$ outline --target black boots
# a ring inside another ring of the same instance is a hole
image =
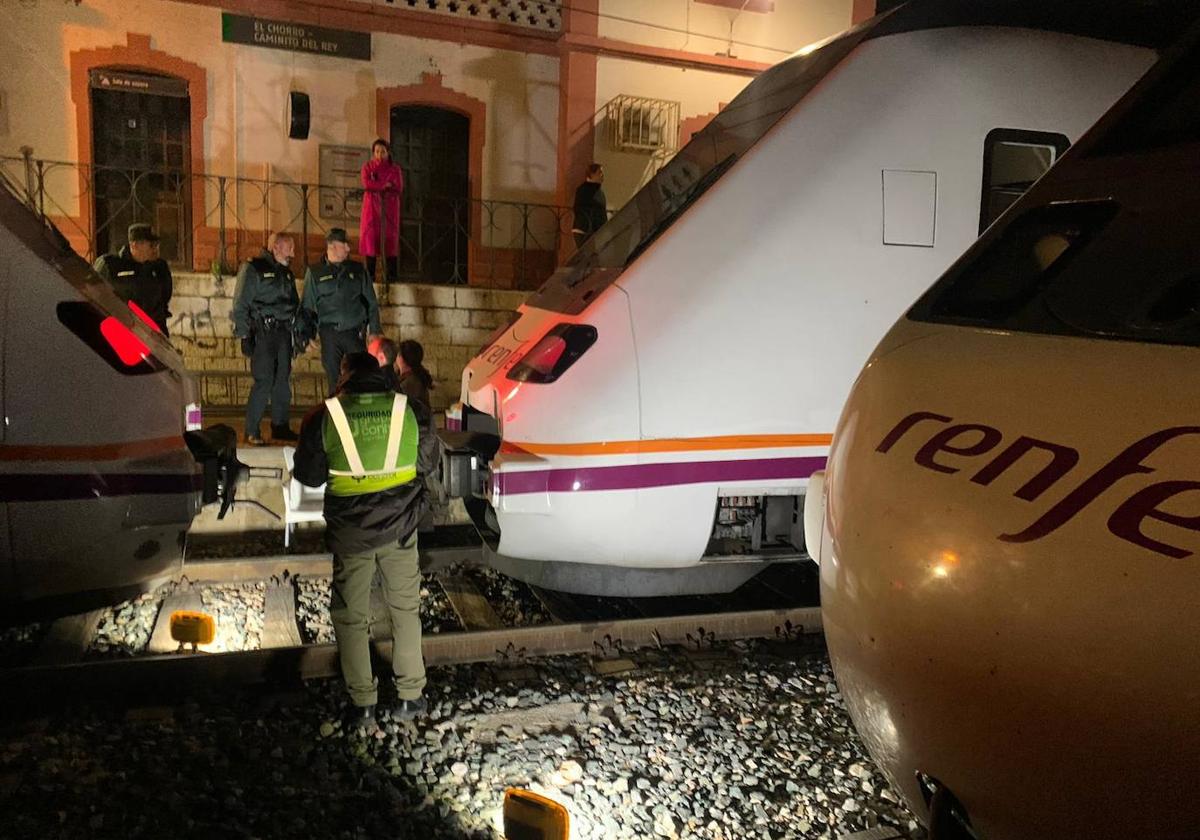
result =
[[[271,436],[273,441],[294,442],[299,440],[298,434],[294,431],[286,423],[282,425],[271,424]]]
[[[364,706],[352,706],[347,710],[344,722],[345,729],[348,733],[358,730],[370,733],[377,729],[377,724],[374,705]]]
[[[428,705],[426,701],[422,696],[415,699],[400,700],[394,708],[392,712],[392,717],[401,720],[411,720],[425,715],[428,710]]]

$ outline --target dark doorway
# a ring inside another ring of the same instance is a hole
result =
[[[92,112],[94,215],[95,244],[97,255],[120,249],[125,244],[128,225],[137,222],[150,223],[161,237],[161,256],[173,265],[188,264],[190,255],[190,103],[186,81],[170,77],[101,69],[92,71],[90,80]]]
[[[467,259],[471,209],[470,203],[469,152],[470,121],[467,116],[439,108],[424,106],[395,106],[390,113],[391,141],[394,160],[403,168],[405,181],[400,264],[400,275],[406,279],[421,282],[442,283],[467,281]]]

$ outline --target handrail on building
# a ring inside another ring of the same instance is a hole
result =
[[[125,227],[136,222],[150,222],[162,238],[163,256],[178,269],[231,274],[242,260],[256,255],[272,231],[287,230],[296,237],[299,269],[319,261],[324,253],[324,236],[333,227],[349,231],[355,252],[364,188],[185,171],[165,166],[143,169],[34,158],[30,147],[22,147],[20,156],[0,156],[0,174],[24,187],[28,201],[42,216],[56,225],[80,254],[90,261],[125,244]],[[535,289],[571,251],[572,208],[543,203],[474,198],[406,195],[399,244],[399,280],[496,288]],[[379,254],[386,254],[381,224]],[[377,272],[386,271],[381,259]]]

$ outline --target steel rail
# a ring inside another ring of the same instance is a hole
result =
[[[4,670],[0,688],[0,703],[10,707],[30,706],[39,709],[57,700],[67,702],[81,698],[140,698],[144,701],[242,685],[269,684],[296,684],[303,680],[333,677],[339,673],[336,645],[328,644],[241,652],[158,655],[116,660],[101,660],[60,665],[32,665]],[[820,607],[797,608],[561,624],[425,635],[421,644],[427,666],[489,662],[517,666],[548,656],[591,653],[614,654],[649,647],[688,646],[699,650],[719,641],[758,638],[792,638],[799,634],[816,634],[822,631]],[[391,640],[378,640],[373,645],[384,661],[391,661]]]

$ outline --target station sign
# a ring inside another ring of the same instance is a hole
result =
[[[371,61],[371,33],[351,31],[241,15],[222,12],[222,41],[229,43],[234,43],[335,57]]]
[[[89,83],[92,88],[103,90],[128,91],[156,95],[186,98],[188,94],[188,84],[186,80],[170,77],[103,69],[91,69],[89,76]]]

